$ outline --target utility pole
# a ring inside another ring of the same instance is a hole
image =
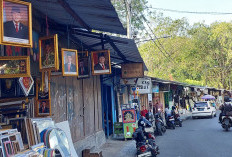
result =
[[[132,34],[131,21],[131,1],[133,0],[124,0],[125,4],[126,4],[127,16],[127,38],[130,39],[132,38]]]

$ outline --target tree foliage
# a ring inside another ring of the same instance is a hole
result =
[[[202,85],[212,86],[218,88],[225,88],[229,89],[230,76],[232,79],[232,73],[231,69],[232,65],[232,23],[221,22],[221,23],[216,22],[210,25],[206,25],[203,23],[197,23],[191,26],[186,19],[178,19],[174,20],[168,17],[165,17],[161,14],[152,14],[150,21],[154,35],[159,37],[166,36],[170,36],[170,38],[163,38],[153,41],[149,41],[144,43],[139,46],[139,50],[149,70],[146,75],[157,77],[164,79],[170,79],[170,75],[177,81]],[[165,49],[158,48],[157,45]]]

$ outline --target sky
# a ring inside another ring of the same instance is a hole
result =
[[[232,21],[232,4],[232,0],[148,0],[149,5],[152,5],[153,8],[159,8],[177,10],[181,11],[202,12],[214,12],[231,13],[230,15],[216,15],[198,14],[178,13],[174,12],[164,11],[158,11],[164,13],[164,16],[169,16],[173,19],[179,19],[185,17],[191,25],[197,22],[203,22],[208,25],[216,21],[220,22],[224,22],[224,21],[228,22]]]

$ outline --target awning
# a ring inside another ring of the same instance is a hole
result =
[[[144,63],[143,60],[133,39],[130,39],[112,36],[106,35],[104,35],[100,33],[95,33],[87,32],[80,30],[75,30],[72,34],[75,39],[82,42],[82,44],[86,46],[83,48],[90,50],[94,50],[109,49],[110,51],[111,58],[111,62],[115,64],[128,63],[140,63],[140,62]],[[146,66],[144,66],[146,71],[147,70]]]
[[[101,31],[114,33],[126,35],[126,31],[123,27],[113,6],[110,1],[111,0],[25,0],[32,3],[32,7],[48,17],[50,19],[51,19],[59,24],[67,26],[68,25],[73,26],[71,27],[83,28],[87,30],[92,30],[92,29]]]

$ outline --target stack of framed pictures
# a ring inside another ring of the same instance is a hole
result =
[[[1,136],[0,137],[0,156],[3,157],[13,156],[18,153],[24,150],[24,148],[22,140],[21,135],[17,130],[18,129],[12,129],[8,130],[0,131]]]

